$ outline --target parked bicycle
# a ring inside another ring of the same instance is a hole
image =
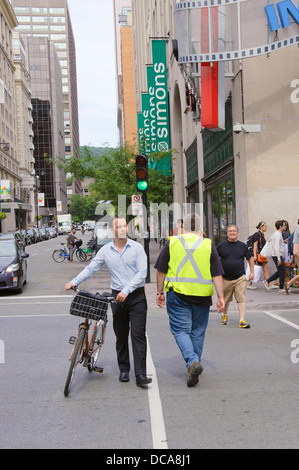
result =
[[[115,299],[108,293],[102,293],[92,294],[86,291],[79,290],[75,286],[76,294],[71,304],[70,310],[70,314],[86,319],[80,322],[77,337],[70,337],[69,342],[73,347],[70,357],[70,365],[64,389],[64,395],[68,396],[76,367],[79,363],[90,371],[103,372],[103,368],[98,366],[97,363],[101,349],[104,343],[107,323],[107,312],[109,303],[114,303]]]
[[[65,246],[65,242],[60,244],[64,247],[56,250],[52,253],[52,257],[55,262],[60,263],[66,260],[66,259],[70,260],[70,255],[66,247]],[[86,261],[87,260],[87,256],[86,254],[81,248],[78,244],[78,242],[76,242],[74,248],[73,254],[76,254],[77,259],[82,262]]]
[[[86,254],[87,258],[87,260],[90,260],[96,253],[96,240],[93,236],[88,242],[86,248],[83,248],[82,251]]]

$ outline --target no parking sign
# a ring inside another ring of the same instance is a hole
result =
[[[132,215],[138,215],[142,214],[142,195],[132,195]]]

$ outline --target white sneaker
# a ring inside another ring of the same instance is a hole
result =
[[[269,285],[267,281],[265,280],[264,279],[263,284],[268,291],[270,291],[271,290]]]
[[[272,289],[279,289],[279,286],[274,284],[273,285],[269,285],[269,288]]]
[[[278,292],[279,293],[284,293],[282,292],[286,293],[286,291],[283,287],[283,289],[279,289]]]
[[[248,285],[247,288],[248,289],[254,290],[258,288],[257,287],[252,285]]]

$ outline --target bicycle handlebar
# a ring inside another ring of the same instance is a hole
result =
[[[106,302],[116,304],[118,303],[113,296],[110,295],[110,292],[109,294],[104,292],[99,292],[95,294],[99,300],[102,300]],[[80,290],[77,285],[72,285],[71,289],[78,293],[80,293]],[[104,295],[107,294],[109,295]]]

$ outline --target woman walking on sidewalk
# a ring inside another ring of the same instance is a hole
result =
[[[265,234],[267,230],[267,223],[263,221],[262,221],[255,227],[259,230],[253,235],[252,244],[253,242],[253,253],[254,263],[260,266],[262,266],[263,271],[264,279],[268,279],[269,277],[268,260],[267,261],[259,262],[258,260],[258,256],[261,252],[262,248],[265,246],[266,242],[265,238]],[[252,281],[249,281],[247,288],[250,289],[255,289],[257,288],[253,285]],[[273,288],[273,286],[270,287]]]
[[[285,278],[285,272],[284,259],[282,255],[283,253],[283,240],[282,233],[284,229],[284,225],[282,220],[278,220],[275,224],[276,232],[273,233],[268,242],[268,247],[271,251],[273,262],[275,263],[277,270],[274,274],[267,279],[263,281],[263,283],[266,289],[269,290],[271,289],[270,283],[275,280],[279,278],[279,292],[285,292],[284,284]]]

